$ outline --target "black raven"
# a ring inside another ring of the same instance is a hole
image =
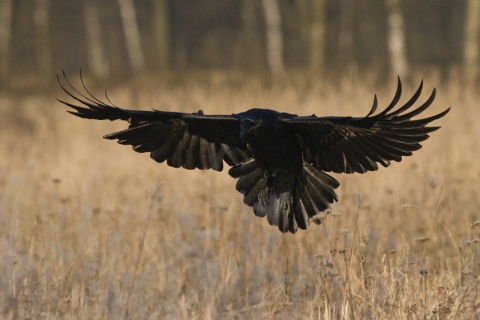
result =
[[[399,162],[402,158],[421,148],[420,142],[426,140],[431,132],[440,127],[426,127],[429,123],[444,116],[450,109],[426,118],[411,120],[429,107],[435,98],[435,88],[427,101],[412,110],[423,89],[423,81],[412,97],[402,106],[395,109],[401,95],[402,87],[399,77],[396,93],[392,101],[382,112],[375,114],[377,103],[376,95],[370,112],[364,117],[331,117],[303,116],[266,109],[252,109],[242,113],[227,115],[205,115],[201,110],[195,113],[128,110],[117,107],[111,103],[102,102],[89,93],[84,84],[85,94],[75,89],[64,75],[67,87],[59,81],[62,88],[70,97],[77,101],[80,105],[58,100],[62,103],[74,109],[69,113],[82,118],[104,120],[124,120],[130,122],[127,129],[104,136],[121,144],[132,145],[135,152],[148,152],[157,163],[166,161],[169,166],[190,169],[211,169],[222,172],[224,160],[231,168],[228,173],[234,178],[238,178],[236,189],[244,195],[244,203],[252,207],[256,216],[267,217],[269,223],[278,227],[280,231],[294,233],[299,229],[306,229],[314,216],[330,208],[330,204],[338,200],[335,190],[339,185],[338,181],[324,172],[347,173],[362,173],[379,169],[377,163],[385,167],[389,166],[391,160]]]

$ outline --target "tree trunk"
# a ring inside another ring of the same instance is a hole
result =
[[[109,66],[108,61],[105,57],[105,52],[102,39],[102,32],[97,5],[95,0],[87,0],[85,3],[85,22],[86,28],[87,46],[89,70],[96,78],[106,78],[109,74]]]
[[[465,27],[464,54],[464,74],[465,80],[467,84],[471,84],[476,82],[478,74],[478,63],[479,37],[479,33],[480,19],[478,15],[480,14],[480,1],[476,0],[469,0],[467,6],[466,12]]]
[[[49,19],[49,0],[36,0],[35,3],[34,19],[35,31],[35,39],[36,41],[35,45],[36,49],[37,63],[41,74],[46,75],[53,73],[53,67],[50,42]]]
[[[272,73],[279,74],[284,72],[283,49],[283,39],[281,27],[281,17],[277,0],[262,0],[263,9],[265,17],[266,27],[266,40],[267,62]]]
[[[2,0],[0,3],[0,79],[4,79],[8,77],[9,70],[10,58],[9,60],[11,45],[11,40],[10,42],[12,32],[11,28],[12,22],[12,0]]]
[[[310,39],[310,65],[313,71],[322,71],[324,66],[325,56],[325,28],[326,30],[325,0],[313,0],[311,12]]]
[[[133,0],[118,0],[119,5],[122,24],[124,32],[127,53],[130,65],[135,73],[142,73],[145,69],[145,61],[140,39],[141,37],[137,22],[135,9],[134,5]]]
[[[154,17],[153,21],[154,39],[155,46],[154,50],[155,54],[155,59],[156,63],[161,70],[165,70],[169,68],[170,64],[170,25],[168,0],[152,0],[154,7]]]
[[[388,43],[391,66],[391,73],[401,76],[407,75],[408,71],[408,65],[406,57],[405,42],[405,31],[401,9],[399,0],[387,0],[388,18]]]

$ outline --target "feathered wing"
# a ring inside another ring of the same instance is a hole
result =
[[[118,140],[119,144],[131,145],[136,152],[149,152],[152,159],[158,162],[167,161],[168,166],[190,169],[213,169],[219,171],[223,170],[223,161],[232,166],[236,165],[249,158],[245,147],[238,136],[239,128],[239,121],[234,115],[228,116],[205,115],[201,112],[191,114],[178,112],[148,111],[143,111],[122,109],[99,100],[92,95],[84,88],[87,94],[83,94],[77,90],[66,80],[70,91],[61,84],[63,89],[68,95],[80,104],[77,105],[60,100],[59,101],[75,110],[69,112],[74,115],[83,118],[103,120],[123,120],[131,123],[127,129],[104,136],[105,139]]]
[[[402,90],[400,79],[398,79],[397,91],[392,101],[385,110],[375,115],[377,100],[375,96],[373,105],[367,116],[362,118],[346,117],[298,117],[286,120],[296,133],[303,150],[305,160],[319,170],[329,171],[337,173],[363,173],[367,171],[373,171],[378,169],[377,162],[386,167],[390,165],[390,161],[401,161],[402,157],[411,155],[413,151],[421,148],[420,143],[429,137],[428,133],[435,131],[440,127],[427,127],[429,123],[442,117],[449,112],[450,108],[436,115],[421,119],[411,119],[427,109],[435,99],[435,88],[427,100],[418,107],[411,109],[420,96],[423,86],[423,81],[411,99],[402,106],[396,109],[395,108],[400,98]]]

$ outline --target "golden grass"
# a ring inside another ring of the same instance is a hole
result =
[[[123,146],[101,139],[102,135],[124,128],[125,124],[82,120],[69,115],[52,97],[0,96],[0,272],[1,318],[78,319],[128,318],[199,319],[221,318],[370,319],[472,319],[479,316],[480,221],[480,200],[478,188],[480,184],[480,126],[476,123],[480,115],[478,91],[464,89],[456,82],[441,86],[430,114],[451,106],[453,111],[437,123],[441,126],[415,155],[385,169],[363,175],[334,175],[342,183],[338,191],[340,199],[323,225],[311,227],[294,235],[281,233],[242,204],[242,197],[235,189],[235,182],[227,173],[191,171],[169,168]],[[302,114],[363,116],[368,112],[374,93],[379,93],[380,106],[385,106],[394,93],[395,83],[377,89],[360,81],[343,82],[331,85],[290,80],[267,85],[255,79],[226,85],[221,81],[199,82],[192,81],[170,85],[164,83],[133,85],[109,90],[109,97],[119,106],[163,109],[190,112],[203,108],[206,113],[231,113],[254,107],[265,107]],[[417,83],[405,83],[404,101],[413,93]],[[436,82],[426,81],[424,100]]]

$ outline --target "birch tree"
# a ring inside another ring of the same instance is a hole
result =
[[[469,0],[467,5],[466,14],[465,28],[464,51],[464,74],[467,84],[470,84],[476,81],[478,74],[479,42],[479,34],[480,20],[479,16],[480,12],[480,1],[476,0]]]
[[[97,4],[95,0],[87,0],[85,3],[84,19],[86,27],[87,42],[88,62],[90,71],[96,78],[106,78],[109,73],[109,66],[108,61],[105,57],[105,50],[102,39],[102,33]]]
[[[405,42],[405,30],[399,0],[387,0],[388,16],[388,45],[392,72],[397,75],[406,75],[408,72],[408,65],[406,57]]]
[[[277,0],[262,0],[263,11],[264,13],[266,25],[266,46],[267,62],[272,73],[277,74],[284,72],[283,47],[283,39],[281,27],[281,17]]]
[[[130,65],[135,73],[139,73],[145,71],[145,61],[140,39],[141,37],[137,21],[135,8],[134,5],[133,0],[118,0],[120,12],[125,39],[127,54],[129,61]]]
[[[152,0],[154,7],[154,11],[153,28],[154,32],[155,54],[157,63],[160,69],[168,69],[170,62],[170,24],[169,13],[168,0]]]

